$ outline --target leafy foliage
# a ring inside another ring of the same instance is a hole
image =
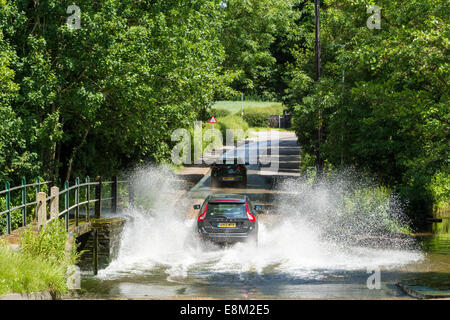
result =
[[[210,116],[221,117],[225,117],[231,115],[231,111],[230,110],[218,108],[219,109],[211,109]]]
[[[84,0],[76,2],[81,10],[81,29],[71,29],[66,25],[68,1],[51,0],[30,5],[29,1],[15,0],[0,8],[0,26],[7,41],[0,40],[0,58],[2,99],[0,106],[7,109],[1,113],[0,150],[11,148],[13,152],[1,152],[0,160],[1,172],[4,176],[16,180],[22,175],[30,175],[40,167],[49,178],[69,179],[73,175],[111,173],[140,161],[162,161],[169,156],[171,147],[170,134],[173,129],[190,125],[193,120],[201,117],[217,92],[226,91],[230,76],[222,71],[221,65],[224,55],[219,33],[221,27],[219,1],[200,0],[187,2],[173,1],[146,2],[107,0],[100,5]]]
[[[381,30],[371,30],[366,27],[367,14],[365,8],[371,1],[350,2],[335,0],[328,0],[322,8],[322,60],[323,74],[320,83],[314,83],[314,43],[296,53],[297,63],[293,65],[290,89],[290,105],[294,114],[296,130],[304,151],[314,157],[317,146],[317,129],[321,112],[324,134],[320,149],[330,167],[351,166],[376,174],[381,182],[388,185],[409,201],[410,210],[417,214],[431,212],[431,203],[449,198],[448,192],[437,191],[435,175],[448,178],[448,108],[449,104],[448,85],[449,76],[448,59],[448,31],[446,4],[442,1],[418,0],[405,3],[401,1],[376,1],[382,10]],[[344,70],[345,81],[341,78]]]
[[[265,108],[263,109],[247,109],[244,114],[244,120],[252,127],[268,127],[269,119],[272,114],[270,110],[269,110]]]
[[[250,127],[269,127],[269,120],[271,115],[277,115],[282,114],[282,110],[276,105],[272,106],[269,106],[262,108],[249,107],[245,109],[244,114],[244,120],[248,123]]]
[[[233,88],[249,95],[257,95],[269,100],[275,99],[277,93],[274,89],[279,78],[279,68],[277,64],[277,46],[282,39],[295,24],[296,12],[292,8],[294,1],[290,0],[228,0],[224,13],[224,19],[222,41],[226,54],[224,65],[225,69],[234,71],[238,76],[233,83]]]
[[[322,76],[320,82],[315,82],[314,6],[312,0],[192,0],[136,1],[132,0],[76,1],[81,10],[81,29],[70,29],[66,23],[70,1],[53,0],[32,2],[24,0],[0,0],[0,183],[8,180],[17,183],[22,176],[43,175],[58,183],[77,175],[111,175],[138,163],[150,161],[163,162],[170,158],[172,146],[171,134],[175,128],[191,128],[193,120],[207,120],[214,100],[235,97],[238,91],[268,100],[281,99],[290,108],[303,154],[302,169],[309,170],[319,149],[328,169],[351,166],[369,172],[408,201],[411,211],[429,213],[434,202],[436,208],[448,207],[450,197],[448,187],[449,114],[448,11],[446,2],[441,0],[380,0],[375,3],[381,8],[381,29],[368,29],[366,7],[376,2],[369,0],[325,0],[321,2]],[[233,115],[221,113],[220,130],[263,124],[264,112],[248,110],[245,123]],[[317,129],[320,122],[324,130],[319,148]]]

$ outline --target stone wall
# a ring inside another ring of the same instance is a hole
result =
[[[98,252],[98,268],[102,269],[108,266],[111,261],[117,256],[119,248],[121,233],[124,226],[125,220],[120,218],[114,218],[110,219],[100,219],[92,221],[92,228],[98,231],[98,241],[99,245]],[[79,266],[83,271],[93,271],[94,238],[92,230],[91,232],[78,238],[77,241],[80,244],[77,250],[83,252]]]

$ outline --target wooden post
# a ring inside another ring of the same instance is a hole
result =
[[[99,230],[95,229],[93,231],[93,261],[94,275],[97,275],[98,273],[98,231]]]
[[[59,187],[54,186],[54,187],[51,188],[50,194],[51,198],[50,203],[50,219],[52,220],[58,218],[59,214]]]
[[[101,213],[102,189],[102,180],[100,176],[98,176],[97,179],[98,185],[96,185],[95,196],[95,197],[97,201],[95,203],[95,219],[100,219],[101,217]]]
[[[46,193],[44,192],[39,192],[37,195],[37,217],[39,229],[46,225],[47,221],[46,201]]]
[[[113,214],[117,213],[117,209],[118,191],[118,179],[116,175],[115,177],[114,175],[113,180],[111,187],[111,210]]]

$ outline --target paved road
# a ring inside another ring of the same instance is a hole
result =
[[[271,132],[258,132],[254,133],[254,137],[250,139],[245,143],[241,143],[235,148],[228,148],[223,151],[224,156],[230,156],[235,155],[245,158],[251,164],[247,166],[247,173],[248,179],[246,188],[240,188],[232,184],[224,184],[218,188],[212,188],[209,171],[200,181],[188,194],[194,203],[201,203],[205,197],[211,194],[248,194],[254,203],[264,205],[269,214],[270,209],[276,193],[274,186],[278,180],[293,177],[299,176],[300,156],[300,151],[295,133],[291,132],[275,131]],[[222,153],[217,154],[204,157],[208,159],[219,157]],[[267,150],[266,153],[262,150]]]

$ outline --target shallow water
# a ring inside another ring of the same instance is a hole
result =
[[[125,211],[126,224],[123,232],[118,256],[106,269],[100,270],[96,277],[86,273],[81,280],[85,298],[137,298],[208,297],[224,299],[293,298],[403,298],[407,297],[395,284],[401,280],[420,279],[446,285],[450,266],[450,236],[448,230],[448,220],[434,226],[429,236],[419,237],[413,243],[384,246],[376,248],[354,244],[335,237],[331,239],[323,236],[323,228],[301,210],[307,208],[309,213],[314,207],[314,201],[308,203],[306,207],[297,203],[275,206],[273,211],[294,212],[294,216],[287,214],[271,219],[260,218],[259,243],[257,248],[243,243],[226,248],[202,245],[194,236],[195,220],[184,218],[190,201],[184,200],[173,201],[175,189],[167,180],[156,179],[153,171],[151,185],[143,188],[148,195],[154,193],[153,188],[158,187],[158,196],[152,204],[155,210],[136,209]],[[308,192],[308,199],[317,199],[318,209],[324,212],[324,207],[333,205],[331,192],[319,190],[317,196]],[[368,280],[375,270],[380,270],[380,289],[369,289]]]
[[[82,282],[82,287],[86,292],[86,297],[134,298],[208,297],[225,299],[270,298],[366,298],[405,297],[404,293],[395,286],[398,281],[412,279],[423,279],[427,282],[432,273],[434,282],[443,283],[448,275],[449,258],[448,251],[409,252],[401,250],[370,249],[354,247],[343,253],[335,253],[331,250],[311,255],[311,251],[305,251],[302,257],[288,258],[279,253],[274,256],[269,255],[271,250],[263,252],[267,244],[262,241],[261,245],[253,253],[242,246],[224,249],[211,249],[205,252],[191,248],[184,251],[176,251],[181,255],[181,259],[172,259],[174,251],[159,252],[151,259],[148,253],[147,258],[113,262],[107,269],[101,270],[97,277],[86,275]],[[368,277],[372,274],[367,271],[367,264],[380,266],[381,290],[367,288]],[[422,240],[425,245],[441,241],[428,237]]]

